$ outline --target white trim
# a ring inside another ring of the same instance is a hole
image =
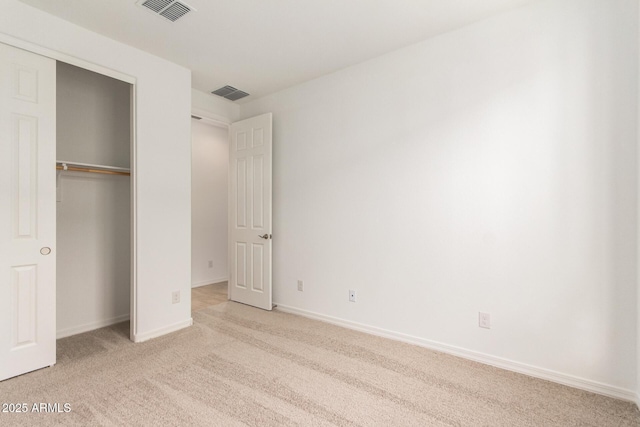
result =
[[[232,261],[233,259],[231,245],[231,227],[232,209],[231,205],[232,199],[232,186],[231,182],[232,178],[232,169],[231,154],[233,145],[232,136],[231,123],[227,134],[228,146],[228,154],[227,164],[228,168],[227,173],[227,271],[228,275],[227,298],[231,302],[233,289],[231,285],[232,281],[234,265],[232,269]]]
[[[635,306],[636,310],[636,354],[635,358],[636,364],[636,390],[635,401],[636,405],[640,410],[640,274],[636,274],[636,302]],[[636,219],[636,225],[640,222],[640,197],[640,174],[636,168]],[[636,248],[640,247],[640,228],[636,226]],[[636,146],[640,146],[640,126],[636,126]],[[636,251],[636,266],[640,266],[640,251]],[[640,150],[636,150],[636,165],[640,164]],[[637,109],[636,123],[640,125],[640,108]],[[636,99],[640,101],[640,85],[637,85]],[[640,10],[637,11],[636,22],[640,19]],[[640,41],[640,30],[636,36],[636,41]],[[640,77],[640,73],[636,70],[636,82]],[[640,68],[640,57],[636,65]]]
[[[634,391],[546,369],[454,346],[405,334],[317,313],[280,304],[276,304],[279,311],[290,313],[378,336],[395,340],[442,352],[496,367],[530,376],[547,380],[579,389],[623,400],[634,402],[640,407],[640,395]]]
[[[129,339],[135,342],[134,338],[138,330],[138,283],[137,253],[138,231],[138,215],[137,202],[138,198],[137,185],[137,99],[138,85],[134,83],[131,87],[130,108],[131,125],[130,164],[130,216],[131,220],[130,229],[131,260],[130,269],[131,282],[130,293],[130,310],[131,316]]]
[[[228,277],[222,277],[220,278],[210,279],[193,283],[192,282],[191,288],[195,288],[219,283],[228,281]]]
[[[0,33],[0,42],[50,58],[56,60],[63,62],[104,75],[132,84],[136,84],[136,78],[134,77],[106,67],[86,61],[76,57],[69,55],[19,39],[4,33]]]
[[[78,334],[109,326],[129,320],[130,316],[129,313],[119,316],[107,319],[96,321],[81,325],[72,327],[57,331],[56,335],[56,339],[59,339]]]
[[[193,325],[193,319],[189,317],[189,319],[182,321],[160,328],[141,334],[134,335],[132,340],[136,343],[140,343],[163,335],[168,334]]]
[[[195,116],[201,117],[201,122],[222,128],[229,129],[231,123],[230,119],[221,115],[215,114],[203,109],[192,107],[191,113]]]

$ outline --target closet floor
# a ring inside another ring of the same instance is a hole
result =
[[[218,304],[223,303],[228,301],[228,282],[222,282],[195,288],[192,288],[191,293],[192,301],[192,312],[196,312]]]

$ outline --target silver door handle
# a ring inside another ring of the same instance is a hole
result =
[[[265,234],[258,237],[261,237],[259,238],[266,239],[270,239],[272,236],[269,234]]]
[[[49,255],[51,253],[51,249],[48,247],[42,247],[40,251],[41,254],[44,255]]]

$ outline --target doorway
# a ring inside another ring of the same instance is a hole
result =
[[[59,61],[56,65],[56,150],[57,178],[56,227],[57,231],[56,312],[57,339],[130,320],[131,269],[131,140],[131,102],[132,84]]]
[[[228,238],[228,181],[229,131],[227,125],[195,114],[192,118],[192,278],[192,311],[197,311],[210,306],[218,304],[227,300],[228,262],[227,246]]]
[[[202,254],[214,254],[217,260],[227,259],[225,274],[229,300],[268,310],[272,310],[272,157],[272,113],[266,113],[229,124],[192,115],[192,269],[193,285],[198,286],[222,281],[214,276],[203,280],[199,279],[204,265],[213,266],[215,260],[202,258]],[[217,152],[211,148],[216,146],[221,147]],[[225,205],[228,209],[226,216],[223,211]],[[192,290],[192,297],[199,293]],[[223,130],[214,130],[215,126]],[[209,250],[215,246],[215,252]],[[226,243],[226,250],[221,246]]]

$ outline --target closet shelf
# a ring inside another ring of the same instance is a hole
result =
[[[130,176],[130,168],[124,168],[111,166],[99,165],[75,162],[65,161],[56,161],[56,169],[60,171],[72,171],[96,173],[104,174],[119,175],[123,175]]]

